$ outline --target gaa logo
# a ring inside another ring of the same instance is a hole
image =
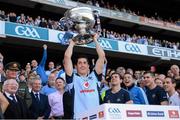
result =
[[[113,114],[117,113],[121,113],[119,109],[120,108],[109,108],[108,111],[110,113],[115,113]]]
[[[139,47],[138,46],[138,45],[129,44],[125,44],[125,48],[127,51],[137,53],[141,53],[141,51]]]
[[[32,28],[25,26],[26,27],[22,26],[17,26],[15,29],[16,34],[17,34],[21,36],[31,37],[35,38],[39,38],[40,40],[40,37],[38,33],[35,28]]]

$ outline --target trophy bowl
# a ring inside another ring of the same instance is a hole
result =
[[[63,30],[67,31],[66,32],[65,34],[70,36],[73,37],[69,39],[72,39],[75,43],[76,44],[80,45],[83,44],[87,44],[93,41],[93,35],[98,31],[95,29],[96,23],[96,18],[99,18],[96,12],[96,15],[95,13],[91,8],[85,7],[75,7],[77,8],[73,8],[65,12],[64,16],[65,17],[61,18],[60,22],[64,24],[60,24],[63,26]],[[72,34],[74,35],[69,35]]]

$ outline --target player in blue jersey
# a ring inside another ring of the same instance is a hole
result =
[[[94,108],[100,104],[100,96],[98,86],[98,81],[100,81],[102,77],[103,67],[104,67],[105,55],[104,51],[100,46],[97,40],[98,39],[98,35],[96,33],[93,38],[94,44],[95,42],[96,49],[98,56],[94,70],[91,72],[90,72],[88,59],[84,56],[81,56],[77,58],[77,61],[75,67],[77,71],[77,73],[74,73],[73,70],[73,64],[71,59],[73,52],[73,48],[75,44],[71,39],[70,42],[70,43],[64,55],[64,66],[66,74],[66,81],[68,85],[69,90],[71,91],[72,97],[72,101],[73,109],[72,107],[74,114],[74,118],[78,118],[80,116],[79,115],[92,108]]]

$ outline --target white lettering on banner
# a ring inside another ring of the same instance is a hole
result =
[[[161,53],[163,52],[157,48],[153,48],[152,52],[153,52],[154,55],[163,56],[165,56]]]
[[[21,36],[31,37],[35,38],[39,38],[40,40],[40,37],[37,31],[35,30],[37,29],[27,27],[26,25],[26,27],[22,26],[17,26],[15,29],[16,34],[20,35]]]
[[[110,43],[106,40],[100,40],[99,45],[100,43],[101,47],[109,49],[112,49],[112,47]]]
[[[167,57],[176,58],[180,58],[180,51],[172,50],[165,49],[157,48],[153,48],[152,51],[153,54],[159,56]]]

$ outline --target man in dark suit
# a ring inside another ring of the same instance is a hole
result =
[[[41,85],[41,81],[39,77],[38,76],[36,77],[32,80],[32,90],[31,95],[32,99],[32,103],[29,108],[30,111],[32,115],[32,119],[47,119],[49,117],[50,111],[50,107],[48,102],[48,98],[47,96],[40,93]]]
[[[7,99],[9,103],[9,105],[6,110],[4,114],[4,118],[7,119],[25,119],[29,118],[29,112],[27,106],[23,100],[17,95],[16,94],[17,91],[19,86],[16,80],[14,79],[7,79],[4,83],[3,85],[4,95]]]

